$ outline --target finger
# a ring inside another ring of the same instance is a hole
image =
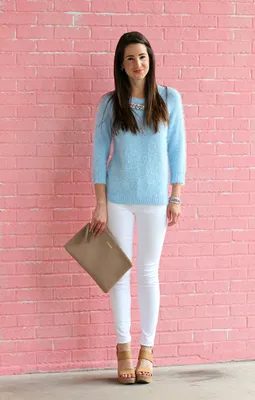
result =
[[[102,228],[102,224],[103,225],[100,221],[97,225],[95,230],[94,233],[95,236],[99,236],[100,232]]]
[[[97,222],[95,226],[94,227],[93,232],[94,236],[97,236],[98,231],[99,231],[101,226],[100,223],[101,222]]]
[[[98,236],[100,236],[104,231],[106,227],[106,225],[104,222],[101,226],[100,230],[98,232]]]
[[[90,221],[89,231],[93,231],[93,230],[95,226],[96,222],[93,218],[91,222]]]

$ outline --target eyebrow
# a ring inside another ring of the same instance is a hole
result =
[[[124,58],[133,57],[134,57],[134,55],[129,55]],[[140,53],[139,56],[144,55],[146,55],[146,53]]]

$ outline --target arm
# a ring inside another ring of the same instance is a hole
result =
[[[106,189],[107,162],[109,157],[112,137],[111,132],[111,125],[110,121],[108,97],[104,97],[101,101],[99,105],[96,117],[94,136],[93,156],[92,161],[92,165],[93,181],[95,189],[96,199],[97,202],[96,207],[93,213],[92,221],[90,226],[90,230],[93,230],[94,234],[98,235],[104,231],[107,223],[107,212]]]
[[[168,153],[170,172],[170,182],[172,185],[172,191],[171,196],[175,197],[180,198],[181,192],[181,186],[185,183],[186,163],[186,142],[185,127],[183,109],[181,97],[177,91],[173,91],[172,96],[173,107],[170,111],[170,120],[168,132]],[[171,226],[177,223],[181,212],[181,208],[180,204],[169,203],[167,212],[169,221],[168,225]]]
[[[176,90],[171,93],[171,100],[173,104],[170,110],[170,120],[168,132],[168,154],[170,170],[170,183],[173,185],[172,190],[173,190],[172,195],[174,196],[179,193],[181,185],[185,184],[186,164],[186,139],[184,117],[181,96]]]

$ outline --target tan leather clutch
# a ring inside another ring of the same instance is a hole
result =
[[[100,236],[94,236],[92,232],[89,231],[89,222],[67,242],[64,246],[66,250],[80,265],[92,278],[102,290],[103,292],[107,293],[132,266],[132,264],[130,260],[118,245],[115,239],[107,228]]]

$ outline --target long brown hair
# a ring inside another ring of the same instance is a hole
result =
[[[144,123],[149,127],[153,127],[156,134],[158,132],[159,122],[168,123],[169,119],[169,113],[165,102],[158,92],[155,76],[155,57],[153,51],[149,42],[145,36],[138,32],[129,32],[121,36],[116,48],[114,60],[114,71],[115,91],[113,92],[111,97],[113,114],[112,127],[112,131],[114,135],[117,135],[119,130],[130,131],[135,135],[139,130],[137,122],[130,107],[130,102],[132,95],[132,88],[128,76],[122,67],[124,56],[124,52],[126,47],[131,44],[142,44],[146,46],[149,57],[149,70],[145,80],[145,100]]]

